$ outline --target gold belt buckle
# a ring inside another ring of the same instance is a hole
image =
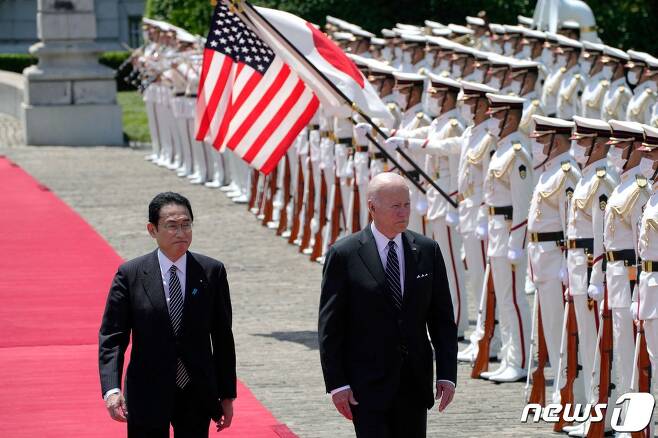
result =
[[[539,241],[539,233],[533,232],[530,233],[530,238],[531,242],[536,243],[540,242]]]
[[[616,260],[614,260],[614,255],[613,251],[607,251],[606,254],[606,258],[608,262],[612,262]]]
[[[650,260],[648,261],[643,261],[643,270],[647,272],[653,272],[652,265],[652,261]]]
[[[495,215],[495,207],[491,206],[488,207],[488,212],[491,216]]]

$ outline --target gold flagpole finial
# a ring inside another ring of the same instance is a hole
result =
[[[211,7],[212,5],[213,7],[217,5],[217,1],[219,0],[210,0]]]

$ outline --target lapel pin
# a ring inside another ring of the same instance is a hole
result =
[[[192,290],[192,295],[195,296],[197,294],[198,290],[199,289],[195,288]]]

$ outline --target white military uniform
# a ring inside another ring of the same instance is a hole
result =
[[[587,297],[590,283],[602,288],[604,280],[603,263],[604,252],[603,248],[604,214],[607,201],[617,183],[614,173],[607,168],[607,159],[603,158],[583,168],[582,175],[575,188],[569,211],[567,235],[568,239],[568,249],[567,262],[569,278],[569,292],[573,298],[578,328],[578,344],[580,361],[583,367],[582,374],[584,378],[584,390],[587,397],[594,396],[595,400],[587,400],[592,403],[598,400],[598,394],[594,394],[590,377],[593,371],[600,364],[594,363],[597,340],[598,313],[596,304]]]
[[[470,353],[473,358],[478,355],[478,343],[484,336],[486,297],[482,298],[483,293],[487,246],[486,235],[487,221],[487,211],[484,201],[484,181],[491,155],[495,151],[496,139],[486,128],[486,122],[475,126],[471,125],[465,130],[462,136],[462,145],[458,175],[458,195],[459,230],[463,243],[467,269],[466,273],[469,278],[468,284],[474,287],[473,297],[476,307],[482,316],[476,319],[477,323],[470,337]],[[490,345],[490,354],[496,350],[497,344],[501,341],[497,330],[494,344]],[[479,308],[480,304],[484,304],[483,308]],[[476,232],[480,228],[480,235]]]
[[[573,116],[581,114],[581,98],[585,85],[585,81],[578,65],[578,63],[565,72],[558,94],[557,105],[557,117],[566,120],[571,120]]]
[[[599,71],[588,79],[581,98],[581,114],[583,117],[595,119],[602,119],[601,108],[602,108],[603,96],[610,87],[609,79],[605,71]]]
[[[484,199],[488,209],[488,237],[487,256],[489,257],[500,321],[501,338],[503,343],[501,367],[492,373],[504,373],[507,367],[513,367],[517,370],[525,369],[528,356],[530,311],[524,292],[526,265],[525,257],[521,256],[513,265],[507,257],[510,250],[525,252],[527,217],[532,185],[527,182],[532,181],[532,161],[530,157],[529,145],[521,134],[515,132],[499,140],[495,151],[490,160],[484,185]]]
[[[580,176],[577,165],[567,151],[551,159],[547,162],[534,190],[528,216],[528,231],[530,235],[528,250],[529,269],[538,294],[543,330],[550,362],[556,371],[559,363],[564,306],[563,301],[564,288],[560,273],[567,274],[564,270],[565,258],[561,245],[566,227],[566,215],[569,199]],[[545,233],[555,236],[561,235],[562,239],[557,237],[547,238],[541,236]],[[560,389],[554,386],[554,401],[560,400],[555,395]]]
[[[557,101],[562,81],[567,70],[565,67],[559,67],[550,72],[543,86],[541,99],[544,110],[547,115],[555,115],[557,112]]]
[[[617,120],[624,120],[626,116],[626,110],[631,97],[631,92],[626,82],[625,76],[613,81],[603,97],[601,112],[602,118],[606,120],[614,119]]]
[[[630,391],[632,370],[634,355],[634,343],[633,322],[630,310],[631,300],[631,283],[635,281],[634,273],[636,244],[638,235],[638,223],[644,206],[651,194],[651,189],[646,178],[642,175],[637,166],[624,172],[620,177],[620,183],[613,192],[608,201],[605,213],[605,224],[604,243],[607,253],[606,277],[608,293],[608,302],[612,312],[613,322],[613,332],[614,368],[618,379],[615,383],[618,393],[622,394]],[[628,250],[631,254],[630,260],[618,260],[615,251]]]
[[[653,80],[648,80],[637,86],[633,92],[633,94],[628,103],[626,114],[626,120],[640,123],[649,124],[651,123],[653,109],[656,104],[658,104],[658,84]]]

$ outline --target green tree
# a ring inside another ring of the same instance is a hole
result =
[[[536,4],[535,0],[333,0],[254,0],[255,4],[291,12],[317,24],[324,24],[326,15],[336,16],[359,25],[375,33],[386,27],[391,28],[397,23],[422,24],[425,19],[441,22],[463,24],[466,15],[475,15],[482,10],[486,11],[491,22],[512,24],[517,22],[517,14],[532,16]],[[643,50],[658,56],[658,32],[650,31],[658,22],[658,0],[587,0],[596,17],[600,36],[606,44],[624,49]],[[209,0],[147,0],[146,16],[167,21],[198,34],[206,35],[211,9]]]

